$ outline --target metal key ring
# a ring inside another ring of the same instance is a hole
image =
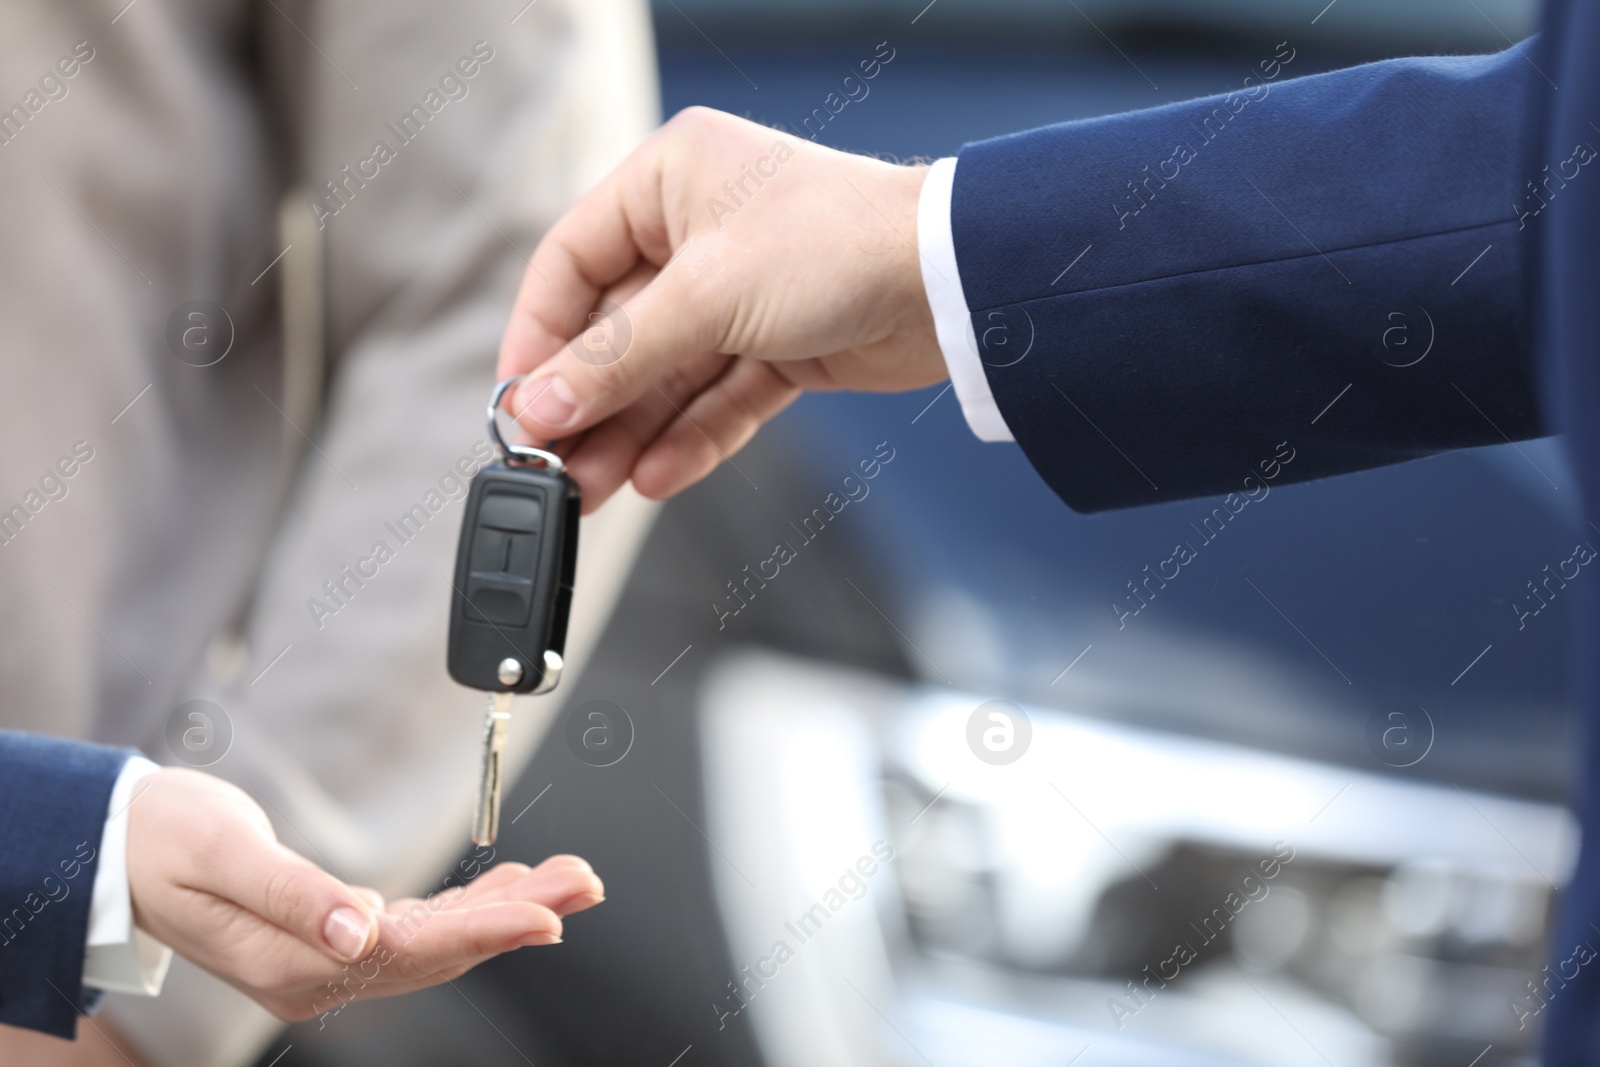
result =
[[[501,434],[497,417],[501,401],[507,389],[527,376],[519,375],[499,381],[493,389],[487,410],[488,430],[491,439],[509,463],[514,461],[526,464],[542,462],[547,469],[555,473],[563,472],[566,465],[560,456],[552,452],[527,445],[507,443]]]

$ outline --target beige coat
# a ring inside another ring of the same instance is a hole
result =
[[[482,412],[511,295],[540,233],[566,203],[623,156],[656,120],[655,74],[646,12],[637,0],[371,0],[28,0],[0,5],[0,526],[0,723],[137,746],[160,762],[175,763],[167,725],[185,701],[213,701],[234,734],[226,755],[208,768],[246,787],[273,818],[285,842],[351,880],[394,895],[428,890],[466,844],[483,698],[452,683],[443,666],[450,572],[461,511],[456,478],[484,455]],[[158,1000],[111,997],[106,1011],[159,1065],[244,1065],[272,1040],[277,1023],[228,987],[180,962]],[[585,523],[570,664],[580,670],[646,527],[650,508],[630,494]],[[513,725],[514,764],[525,763],[561,692],[524,703]]]

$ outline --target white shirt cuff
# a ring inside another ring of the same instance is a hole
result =
[[[84,985],[113,992],[152,996],[160,993],[173,954],[171,949],[134,926],[127,863],[128,809],[135,798],[137,783],[160,768],[153,761],[136,755],[127,761],[115,782],[108,805],[108,817],[103,829],[95,880],[92,891],[83,975]]]
[[[978,350],[970,310],[966,301],[958,269],[952,231],[951,202],[957,158],[949,157],[937,160],[930,168],[921,189],[918,208],[918,245],[925,289],[935,322],[936,335],[961,409],[972,432],[981,440],[995,442],[1015,440],[995,403]]]

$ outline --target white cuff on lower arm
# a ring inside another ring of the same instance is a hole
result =
[[[918,204],[918,245],[925,289],[933,314],[937,338],[959,402],[970,429],[981,440],[994,442],[1015,440],[995,402],[978,351],[970,312],[959,275],[952,230],[951,203],[957,158],[949,157],[934,162],[923,183]]]
[[[172,950],[134,926],[127,862],[128,810],[136,798],[136,784],[160,768],[142,756],[131,757],[118,776],[108,804],[108,817],[103,829],[91,899],[83,978],[84,985],[108,991],[151,996],[159,994],[172,958]]]

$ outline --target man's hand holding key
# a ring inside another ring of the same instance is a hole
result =
[[[591,512],[629,480],[645,496],[664,500],[707,475],[805,390],[902,391],[931,385],[948,377],[924,286],[918,250],[918,201],[927,167],[895,165],[830,149],[784,132],[701,107],[677,114],[551,227],[534,253],[501,345],[498,374],[528,376],[506,406],[534,439],[554,441]],[[617,341],[597,354],[585,342],[608,330]]]

